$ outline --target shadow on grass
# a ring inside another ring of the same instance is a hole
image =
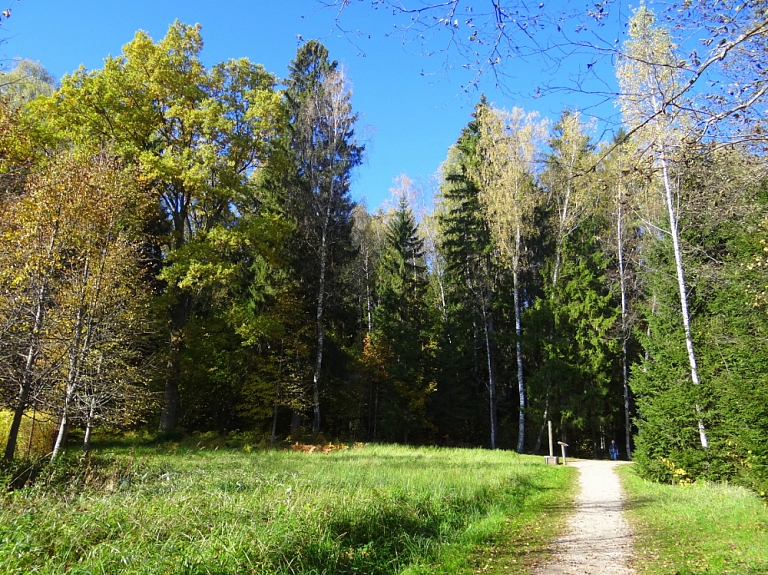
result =
[[[653,505],[657,502],[654,498],[645,496],[640,497],[626,496],[623,505],[623,510],[633,510],[642,509]]]
[[[299,541],[288,541],[273,559],[282,568],[294,568],[301,573],[318,573],[327,572],[343,575],[355,573],[382,575],[395,572],[407,565],[436,559],[443,546],[459,540],[473,523],[480,522],[499,510],[510,517],[517,513],[534,494],[554,489],[534,481],[523,479],[497,489],[481,489],[468,496],[448,496],[414,499],[404,492],[382,493],[381,499],[363,509],[345,509],[331,516],[322,537],[308,537],[304,533]],[[541,510],[554,515],[572,507],[565,501],[562,505],[545,506]],[[509,535],[501,533],[484,535],[482,540],[491,545],[496,539],[507,540]],[[513,552],[513,557],[524,556],[529,549],[522,548]],[[537,535],[533,535],[530,543],[538,545]]]

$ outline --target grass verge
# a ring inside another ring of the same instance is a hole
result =
[[[0,572],[9,574],[98,573],[153,574],[387,574],[391,573],[434,574],[513,571],[542,552],[560,524],[562,494],[572,482],[572,469],[543,466],[541,459],[496,451],[374,446],[318,453],[255,450],[248,447],[212,450],[203,445],[163,444],[140,447],[118,447],[97,454],[98,464],[86,463],[87,473],[58,472],[63,481],[44,481],[6,494],[0,508]]]
[[[625,509],[634,531],[634,556],[633,565],[639,575],[755,575],[768,573],[768,510],[763,502],[753,493],[745,489],[728,485],[694,483],[678,486],[664,485],[646,481],[638,477],[631,466],[623,466],[618,469],[627,498]]]
[[[403,575],[412,575],[527,574],[550,559],[553,552],[552,542],[564,531],[568,514],[573,510],[575,496],[578,490],[575,467],[542,467],[540,457],[524,457],[528,465],[532,465],[538,478],[538,487],[510,513],[508,509],[488,514],[483,520],[478,522],[442,550],[439,559],[425,564],[415,564],[403,571]]]

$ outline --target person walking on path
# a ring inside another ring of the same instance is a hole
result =
[[[610,458],[613,462],[618,460],[619,450],[618,446],[615,441],[616,440],[612,440],[610,445],[609,448],[609,454]]]

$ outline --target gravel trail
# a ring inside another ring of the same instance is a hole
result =
[[[632,552],[631,531],[622,514],[623,500],[619,479],[613,469],[623,462],[583,460],[567,464],[579,468],[581,492],[576,500],[577,510],[569,519],[567,533],[555,542],[555,553],[550,562],[536,571],[537,575],[583,574],[596,575],[634,575],[635,571],[628,566]]]

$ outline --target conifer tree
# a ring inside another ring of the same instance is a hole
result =
[[[496,400],[496,340],[494,322],[494,313],[500,271],[494,258],[495,248],[484,210],[480,201],[480,192],[476,179],[478,157],[477,150],[479,127],[476,118],[478,109],[488,105],[483,98],[476,108],[475,118],[464,129],[456,145],[449,152],[449,158],[444,167],[444,181],[441,191],[442,211],[439,218],[442,240],[439,247],[445,260],[446,298],[448,305],[448,321],[446,325],[450,363],[456,370],[451,374],[444,374],[453,380],[446,392],[456,392],[455,388],[467,386],[469,393],[462,402],[452,402],[457,409],[474,404],[473,393],[483,389],[487,391],[490,440],[491,449],[496,447],[498,424]]]
[[[392,387],[389,391],[390,402],[385,408],[391,437],[396,437],[402,431],[404,441],[408,442],[409,433],[428,427],[426,405],[429,394],[434,390],[434,383],[431,378],[429,315],[426,303],[428,279],[424,258],[423,240],[419,235],[414,216],[403,193],[387,227],[385,244],[380,258],[377,288],[379,302],[374,313],[374,327],[371,339],[389,383]]]
[[[345,77],[337,62],[329,60],[328,51],[320,42],[312,40],[302,44],[289,68],[286,93],[288,124],[275,159],[276,171],[268,176],[270,185],[277,190],[280,204],[295,226],[292,251],[294,272],[303,285],[304,299],[313,309],[308,309],[315,327],[314,362],[312,381],[313,432],[318,433],[321,423],[321,396],[327,326],[330,319],[342,317],[345,312],[343,268],[351,262],[354,253],[352,239],[352,211],[354,206],[349,196],[350,179],[352,172],[362,161],[363,146],[358,144],[355,134],[356,116],[351,109],[351,93]]]

